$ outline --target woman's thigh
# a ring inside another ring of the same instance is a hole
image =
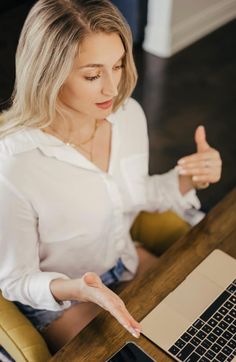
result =
[[[102,309],[97,305],[93,303],[87,302],[72,305],[69,309],[65,310],[65,311],[61,317],[50,324],[42,333],[52,353],[54,353],[81,331],[89,322],[97,316]],[[139,260],[139,264],[137,272],[135,277],[138,277],[144,273],[150,268],[154,266],[157,262],[158,258],[147,251],[142,247],[138,245],[137,250]],[[128,282],[123,284],[126,285],[130,283]]]
[[[41,332],[43,336],[47,343],[51,353],[54,353],[60,349],[65,344],[69,341],[81,331],[91,320],[95,318],[102,309],[97,305],[93,303],[89,302],[85,302],[76,304],[65,310],[61,317],[52,322],[52,323]]]
[[[158,257],[151,253],[141,246],[137,246],[136,248],[139,258],[139,264],[135,278],[136,277],[138,277],[146,272],[155,265],[157,265],[158,259]]]

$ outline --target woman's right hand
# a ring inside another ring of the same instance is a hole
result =
[[[83,276],[79,281],[79,301],[89,301],[94,303],[98,305],[109,312],[113,316],[115,317],[120,324],[130,332],[133,336],[138,338],[140,335],[141,327],[139,323],[132,317],[126,308],[124,303],[119,296],[103,284],[100,278],[96,273],[92,272],[86,272]]]

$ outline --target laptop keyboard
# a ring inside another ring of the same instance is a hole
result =
[[[202,361],[200,362],[219,361],[232,361],[236,354],[236,278],[226,289],[203,313],[186,331],[175,343],[169,350],[170,354],[181,361],[189,362]]]

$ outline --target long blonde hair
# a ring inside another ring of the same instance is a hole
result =
[[[71,71],[80,44],[89,33],[94,32],[116,33],[120,36],[125,49],[124,68],[113,110],[117,110],[124,100],[130,96],[136,84],[137,76],[132,53],[132,36],[128,25],[118,9],[107,0],[39,0],[31,9],[26,20],[21,33],[16,54],[16,77],[11,106],[0,115],[0,138],[8,134],[25,127],[44,128],[51,124],[60,110],[57,100],[60,89]]]

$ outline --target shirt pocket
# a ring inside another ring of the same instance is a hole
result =
[[[121,160],[121,170],[131,201],[134,206],[143,206],[146,202],[146,179],[148,172],[148,153],[143,153],[139,154],[136,154],[128,157]]]

